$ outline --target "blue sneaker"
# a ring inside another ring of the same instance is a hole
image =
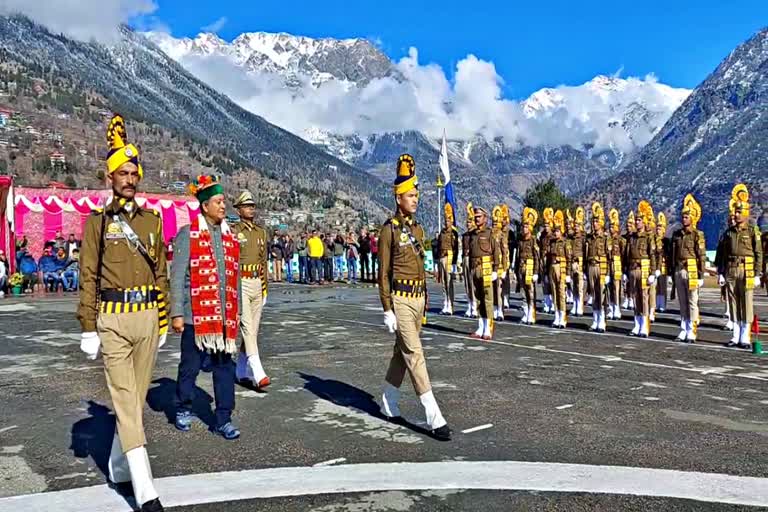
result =
[[[185,432],[190,431],[192,422],[195,416],[189,411],[178,411],[176,414],[175,427],[179,430]]]
[[[227,422],[227,423],[223,425],[216,428],[216,432],[223,437],[228,440],[232,440],[236,439],[240,437],[240,432],[231,422]]]

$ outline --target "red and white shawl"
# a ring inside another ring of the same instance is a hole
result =
[[[224,221],[221,226],[225,273],[225,304],[222,308],[220,297],[220,281],[210,232],[202,214],[192,219],[190,230],[190,280],[191,306],[196,344],[199,349],[211,352],[222,352],[234,354],[238,351],[236,340],[238,332],[238,285],[239,243]]]

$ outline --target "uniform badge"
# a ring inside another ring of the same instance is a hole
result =
[[[125,156],[129,158],[132,158],[134,155],[132,148],[128,147],[126,147],[124,153]]]
[[[405,233],[401,233],[400,236],[400,241],[403,242],[408,242],[409,240],[409,238],[407,234]]]
[[[247,238],[245,237],[244,233],[240,232],[237,235],[238,242],[241,244],[242,244],[247,242]]]
[[[113,240],[124,239],[126,236],[121,227],[118,223],[112,222],[107,225],[105,235],[105,239],[109,240]]]

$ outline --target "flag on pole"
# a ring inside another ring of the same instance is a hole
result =
[[[445,131],[444,130],[439,161],[439,166],[444,179],[445,193],[445,201],[450,204],[455,216],[456,212],[456,204],[454,196],[453,186],[450,177],[449,163]]]

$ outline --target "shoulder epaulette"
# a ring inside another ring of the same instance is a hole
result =
[[[392,225],[396,226],[400,224],[399,223],[395,218],[390,218],[383,224],[388,225]]]
[[[94,215],[100,215],[104,213],[104,208],[95,208],[91,210],[91,214]]]

